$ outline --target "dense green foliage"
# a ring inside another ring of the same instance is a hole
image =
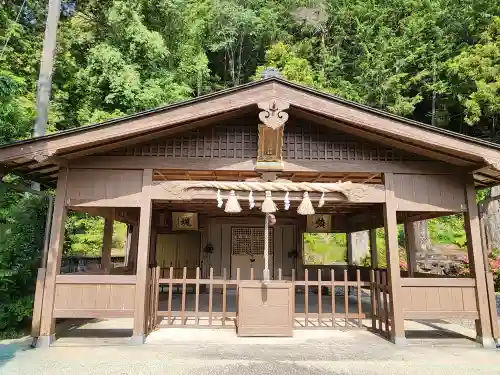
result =
[[[345,233],[304,233],[303,242],[304,249],[303,262],[307,265],[316,265],[343,264],[347,262],[347,237]]]
[[[250,81],[266,65],[277,66],[286,78],[399,114],[468,134],[495,139],[497,119],[500,108],[498,96],[500,52],[500,5],[495,0],[427,0],[347,1],[307,0],[166,0],[144,1],[120,0],[85,0],[77,2],[64,2],[59,34],[56,66],[53,78],[53,100],[50,112],[50,129],[57,130],[80,126]],[[3,142],[24,137],[29,133],[28,119],[33,118],[34,94],[45,19],[45,1],[29,0],[15,22],[22,1],[6,0],[0,12],[0,46],[10,38],[0,58],[0,96],[6,90],[10,93],[0,115]]]
[[[66,232],[65,241],[63,249],[65,255],[76,255],[101,256],[102,240],[104,225],[104,219],[100,217],[94,217],[84,213],[75,213],[69,214],[66,224]],[[124,242],[126,235],[126,225],[115,221],[113,230],[112,251],[112,255],[123,255],[124,246]]]
[[[495,0],[281,0],[63,0],[48,130],[55,131],[86,125],[240,84],[255,79],[265,66],[274,65],[288,79],[331,93],[404,116],[482,138],[499,141],[498,118],[500,111],[500,3]],[[36,84],[46,16],[46,0],[4,0],[0,9],[0,144],[28,137],[35,117]],[[16,269],[16,275],[2,281],[2,288],[20,290],[32,284],[34,265],[27,261],[35,259],[40,247],[38,233],[43,224],[43,203],[36,198],[9,193],[2,196],[0,207],[0,269]],[[100,247],[102,220],[74,214],[66,225],[68,237],[64,248],[69,253],[89,252],[95,254]],[[463,244],[463,235],[458,218],[430,221],[431,236],[434,242]],[[6,289],[2,289],[0,329],[13,323],[12,311],[28,305],[26,294],[7,295]],[[378,240],[383,247],[383,235]]]
[[[36,276],[40,258],[40,250],[43,246],[44,231],[47,207],[47,197],[29,196],[21,196],[16,201],[16,206],[1,214],[2,223],[0,229],[0,336],[8,335],[16,331],[31,315]],[[2,197],[13,198],[1,186]]]

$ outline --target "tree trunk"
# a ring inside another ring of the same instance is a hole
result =
[[[364,258],[370,254],[369,239],[369,231],[359,231],[357,232],[353,232],[348,234],[348,244],[349,248],[348,250],[349,256],[348,263],[354,265],[354,264],[359,265]]]
[[[500,205],[499,201],[493,201],[486,205],[484,216],[484,223],[486,235],[486,239],[488,250],[489,252],[493,249],[500,249]],[[494,186],[490,192],[489,197],[494,197],[500,195],[500,186]]]
[[[421,221],[416,221],[412,223],[414,230],[416,234],[416,240],[417,242],[415,248],[419,251],[426,252],[430,250],[432,246],[431,245],[428,228],[428,220],[423,220]]]

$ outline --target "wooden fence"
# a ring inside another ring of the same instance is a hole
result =
[[[386,337],[389,338],[390,334],[391,323],[389,318],[389,314],[390,302],[389,304],[390,294],[387,279],[387,271],[375,270],[370,273],[371,285],[372,285],[371,292],[371,306],[372,312],[371,316],[372,320],[372,329],[379,332]]]
[[[389,299],[386,272],[378,270],[368,271],[368,280],[362,277],[362,272],[358,269],[355,273],[355,278],[350,280],[346,269],[339,275],[332,269],[325,276],[322,269],[317,269],[313,276],[306,268],[303,280],[296,280],[296,270],[292,270],[291,282],[293,286],[295,298],[294,305],[294,324],[296,329],[361,327],[365,323],[363,319],[372,318],[371,327],[388,334],[390,325],[387,309]],[[190,327],[235,328],[237,316],[238,287],[241,281],[239,268],[234,279],[228,279],[226,269],[224,269],[220,278],[215,278],[213,268],[209,268],[209,278],[200,278],[200,267],[194,269],[195,277],[189,279],[188,268],[184,267],[180,275],[178,270],[172,267],[167,270],[158,268],[150,273],[156,280],[156,286],[150,286],[150,290],[155,293],[154,306],[148,307],[161,321],[156,323],[163,327]],[[277,280],[283,280],[282,270],[278,269]],[[250,269],[250,280],[254,280],[254,271]],[[153,313],[150,319],[154,320],[155,315]]]

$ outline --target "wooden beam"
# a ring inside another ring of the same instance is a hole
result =
[[[256,159],[222,158],[169,158],[161,156],[88,156],[75,160],[71,160],[69,164],[72,169],[144,169],[151,168],[155,170],[175,170],[180,171],[184,170],[195,171],[255,171]],[[343,173],[370,173],[377,174],[386,172],[410,174],[454,174],[456,169],[440,162],[426,161],[408,161],[402,162],[394,161],[386,162],[382,161],[356,160],[331,161],[325,160],[301,160],[292,159],[284,161],[284,172],[294,173],[298,172]]]
[[[66,207],[65,202],[67,188],[68,170],[65,168],[60,168],[53,213],[52,223],[46,269],[42,308],[42,313],[40,329],[40,335],[37,342],[37,346],[42,347],[50,346],[55,337],[54,303],[56,288],[56,278],[60,271],[63,244],[64,242],[64,232],[66,216]]]
[[[208,201],[215,200],[216,189],[206,188],[191,188],[204,181],[163,181],[161,182],[154,182],[151,188],[151,198],[157,200],[187,201],[196,200],[206,200]],[[329,193],[325,195],[325,202],[374,203],[382,203],[385,199],[384,186],[376,184],[361,184],[351,183],[342,186],[343,193]],[[302,200],[302,193],[298,192],[290,192],[289,197],[290,201],[295,201]],[[255,200],[263,200],[264,196],[264,192],[254,192],[253,193]],[[311,200],[319,200],[321,193],[310,193]],[[248,197],[248,192],[236,192],[241,198]],[[221,191],[223,198],[227,198],[229,191]],[[278,195],[285,194],[282,192],[274,192]]]
[[[48,155],[44,153],[38,153],[40,154],[35,154],[33,158],[36,162],[40,163],[53,164],[66,168],[68,167],[68,160],[59,156],[55,155]]]
[[[380,174],[372,174],[372,175],[361,182],[362,183],[366,183],[380,176],[378,175]]]
[[[360,213],[352,214],[346,219],[349,230],[350,231],[354,232],[373,228],[377,228],[383,225],[383,220],[381,206],[377,205]],[[384,199],[385,201],[385,194]]]
[[[475,290],[476,294],[477,307],[479,314],[479,319],[476,324],[477,341],[485,347],[495,348],[495,343],[493,339],[491,327],[492,323],[489,313],[488,294],[485,275],[487,271],[484,261],[480,230],[479,216],[474,185],[474,181],[472,175],[466,176],[465,193],[468,211],[464,213],[464,221],[465,225],[469,260],[471,274],[476,280],[476,286]]]
[[[389,302],[389,310],[391,325],[391,341],[396,344],[403,344],[405,341],[403,304],[401,293],[402,292],[400,271],[398,237],[396,210],[396,203],[394,193],[394,178],[392,173],[386,173],[384,176],[386,201],[384,205],[384,223],[386,239],[385,240],[386,244],[388,285],[390,295]]]

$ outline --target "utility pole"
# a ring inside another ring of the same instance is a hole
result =
[[[51,93],[52,75],[56,48],[57,32],[60,15],[61,0],[49,0],[43,47],[40,65],[39,78],[37,84],[37,92],[36,107],[37,115],[35,125],[33,131],[33,137],[45,136],[48,119],[48,112]],[[40,184],[33,182],[31,187],[35,190],[40,190]]]
[[[48,109],[50,100],[53,68],[56,46],[57,32],[60,15],[61,0],[49,0],[48,11],[46,23],[44,40],[40,66],[39,78],[37,84],[37,104],[36,102],[37,116],[32,136],[36,137],[45,135],[48,119]]]

